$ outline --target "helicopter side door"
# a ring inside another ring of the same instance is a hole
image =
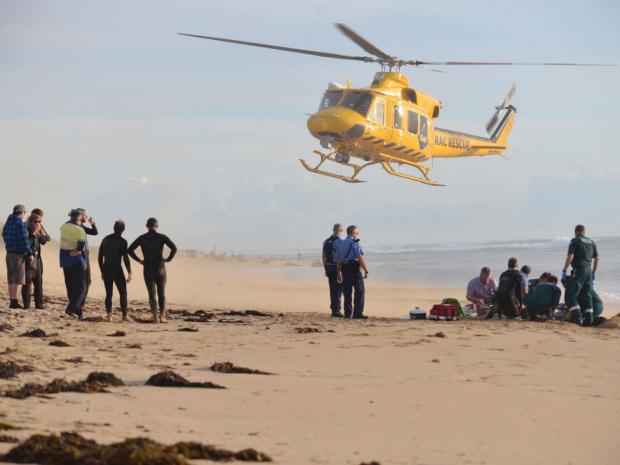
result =
[[[389,105],[391,118],[392,128],[390,136],[389,143],[386,140],[386,145],[395,144],[392,146],[396,146],[400,145],[403,138],[403,123],[404,125],[403,107],[402,103],[400,99],[392,98]]]

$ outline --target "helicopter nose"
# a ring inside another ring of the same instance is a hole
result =
[[[308,129],[314,137],[320,138],[328,135],[343,138],[356,138],[361,136],[365,129],[364,120],[357,112],[342,108],[340,109],[328,109],[315,114],[309,117],[307,124]]]

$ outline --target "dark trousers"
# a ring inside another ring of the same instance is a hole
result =
[[[36,308],[41,308],[43,305],[43,263],[42,258],[38,255],[37,260],[36,274],[33,281],[34,287],[34,300]]]
[[[578,324],[584,323],[590,326],[593,322],[593,301],[592,272],[590,268],[575,268],[571,276],[567,280],[565,284],[565,303],[571,313],[571,321]]]
[[[63,268],[64,275],[67,292],[67,296],[69,301],[65,312],[82,317],[82,309],[81,304],[83,303],[86,286],[86,276],[85,271],[82,265],[76,265],[71,267]]]
[[[89,289],[91,285],[91,270],[89,261],[87,260],[86,264],[85,277],[85,284],[84,295],[82,300],[80,304],[80,314],[82,314],[83,309],[86,299],[88,295]]]
[[[27,266],[25,276],[25,282],[22,288],[22,296],[24,308],[30,308],[33,291],[34,291],[35,306],[39,308],[42,304],[42,285],[41,274],[37,268],[31,268]]]
[[[122,269],[104,269],[103,274],[103,278],[106,294],[105,301],[105,305],[107,313],[112,313],[112,308],[113,288],[116,286],[120,299],[120,303],[122,315],[126,317],[128,307],[127,290],[126,279]]]
[[[345,317],[357,317],[363,315],[364,305],[364,296],[365,292],[364,279],[360,270],[359,263],[355,262],[356,263],[343,264],[342,269],[343,280],[342,289],[344,297],[344,311]]]
[[[165,314],[165,309],[166,299],[165,295],[166,277],[166,271],[165,266],[162,262],[159,266],[145,266],[143,272],[149,298],[149,303],[151,311],[156,316],[158,308],[160,315]]]
[[[329,282],[330,298],[330,307],[333,315],[341,310],[342,284],[337,282],[337,270],[335,265],[333,266],[325,266],[325,272]]]

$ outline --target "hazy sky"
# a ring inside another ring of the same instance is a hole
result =
[[[496,157],[435,161],[433,176],[448,187],[434,188],[391,177],[377,167],[363,173],[366,184],[352,185],[308,173],[297,163],[300,155],[309,160],[318,143],[306,130],[306,114],[314,112],[327,82],[349,80],[355,85],[368,86],[377,66],[237,46],[178,36],[176,32],[197,33],[352,54],[365,54],[331,25],[343,21],[381,48],[405,59],[620,62],[620,4],[615,1],[411,1],[155,1],[58,1],[0,0],[0,210],[7,213],[16,202],[45,209],[48,229],[55,234],[70,207],[85,206],[106,232],[117,217],[127,220],[129,237],[141,232],[147,216],[159,217],[161,228],[183,246],[235,250],[313,247],[320,243],[335,221],[359,224],[365,244],[410,244],[418,242],[488,240],[568,236],[576,222],[585,222],[594,236],[620,234],[620,68],[450,68],[443,74],[407,69],[411,84],[443,101],[444,108],[437,126],[483,134],[484,123],[513,81],[519,87],[514,103],[519,110],[509,144],[517,147],[508,160]]]

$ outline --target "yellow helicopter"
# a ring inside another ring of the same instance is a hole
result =
[[[355,56],[193,34],[179,33],[180,35],[237,44],[337,59],[359,61],[367,63],[378,63],[381,67],[368,88],[354,88],[347,82],[346,86],[330,83],[322,98],[317,112],[309,116],[307,126],[310,132],[328,152],[313,151],[321,158],[317,165],[311,166],[301,158],[300,161],[304,168],[311,172],[339,179],[351,183],[363,182],[357,177],[364,168],[378,163],[388,174],[434,186],[443,186],[429,177],[430,167],[423,163],[433,158],[444,158],[501,155],[503,151],[512,149],[506,144],[514,122],[516,108],[508,103],[516,91],[514,84],[485,127],[490,137],[484,137],[436,127],[433,122],[440,115],[441,101],[410,87],[407,77],[399,71],[404,66],[422,67],[426,65],[436,66],[453,65],[458,66],[479,65],[615,66],[606,64],[483,62],[473,61],[438,61],[404,60],[389,55],[372,44],[344,24],[337,23],[336,28],[372,56]],[[351,168],[353,172],[348,176],[320,169],[327,161]],[[415,167],[421,175],[416,176],[399,171],[402,166]],[[362,163],[353,163],[351,158],[359,159]]]

